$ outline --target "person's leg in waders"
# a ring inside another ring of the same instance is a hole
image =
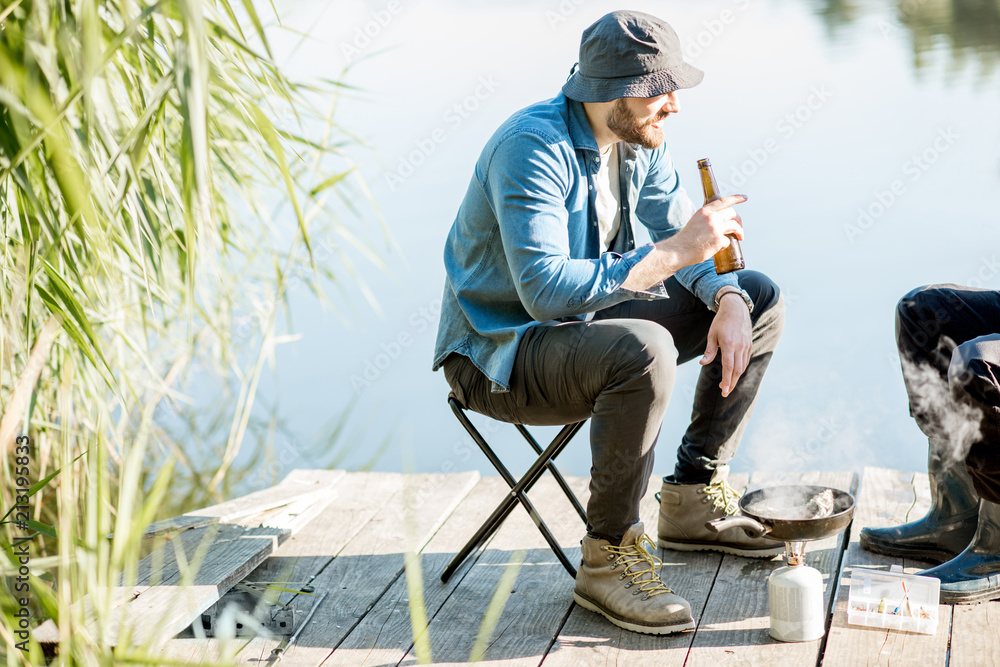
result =
[[[957,346],[953,353],[948,375],[949,385],[956,404],[967,409],[974,422],[978,422],[979,432],[964,459],[980,504],[976,530],[969,545],[951,561],[920,573],[941,579],[941,601],[945,603],[978,602],[1000,598],[1000,333],[978,337]]]
[[[995,291],[944,285],[916,288],[901,299],[896,311],[896,335],[911,414],[929,441],[928,465],[932,505],[925,516],[901,526],[863,529],[860,538],[861,547],[882,554],[943,562],[952,560],[970,547],[983,520],[989,522],[995,508],[980,509],[982,494],[968,472],[976,461],[975,452],[995,451],[996,403],[979,418],[965,387],[983,397],[982,382],[991,382],[985,374],[976,375],[976,381],[968,384],[956,383],[953,378],[968,376],[956,370],[962,365],[962,349],[973,339],[1000,331],[1000,295]],[[948,596],[948,584],[943,579],[942,600]],[[992,468],[980,460],[979,467],[988,470]]]

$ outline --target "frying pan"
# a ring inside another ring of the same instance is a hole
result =
[[[762,488],[745,494],[738,503],[743,515],[724,517],[706,523],[707,528],[719,532],[733,527],[743,528],[750,537],[766,537],[777,541],[792,542],[816,540],[840,533],[851,523],[855,507],[855,498],[845,491],[828,487],[809,485],[788,485]],[[832,514],[817,518],[800,518],[805,514],[808,500],[828,490],[832,492],[834,502]]]

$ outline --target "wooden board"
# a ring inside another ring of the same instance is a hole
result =
[[[545,665],[572,667],[580,665],[600,664],[638,666],[683,665],[696,632],[689,632],[666,636],[648,635],[622,630],[599,615],[575,605],[545,661]],[[690,603],[695,621],[700,622],[723,558],[721,553],[708,551],[696,552],[681,552],[660,549],[659,556],[663,562],[660,578]],[[655,541],[657,537],[659,507],[654,495],[661,487],[662,475],[653,475],[640,507],[640,514],[646,533]],[[732,474],[729,483],[739,490],[747,486],[748,476],[744,474]]]
[[[215,505],[192,511],[180,516],[153,523],[146,530],[143,537],[147,539],[215,523],[237,523],[241,519],[286,506],[292,501],[310,497],[321,498],[326,496],[330,490],[346,473],[342,470],[322,470],[294,469],[279,484]]]
[[[991,601],[980,604],[970,605],[956,605],[952,607],[952,617],[950,655],[950,664],[958,666],[971,665],[1000,665],[1000,601]],[[920,516],[923,512],[914,515]]]
[[[484,615],[506,565],[516,550],[526,549],[525,559],[511,594],[500,616],[483,659],[493,665],[539,665],[569,613],[572,603],[573,580],[552,553],[536,527],[523,509],[516,507],[430,623],[429,633],[434,664],[463,664],[469,660]],[[535,506],[573,562],[579,562],[579,542],[585,532],[585,525],[571,508],[562,491],[549,476],[544,475],[529,495]],[[570,482],[574,490],[585,502],[588,480],[573,477]],[[411,664],[417,661],[412,649],[401,664]],[[494,504],[500,503],[502,489],[498,489]]]
[[[499,477],[482,478],[450,515],[420,554],[425,614],[428,619],[434,618],[484,551],[473,552],[447,584],[441,582],[440,575],[454,556],[492,512],[507,488]],[[401,574],[386,593],[324,663],[322,667],[367,667],[396,664],[405,658],[414,643],[410,616],[409,595],[406,576]]]
[[[372,518],[378,515],[401,483],[402,475],[395,473],[351,473],[337,483],[334,501],[246,578],[259,581],[293,581],[308,582],[315,578],[362,529]],[[184,637],[167,640],[158,651],[162,657],[183,662],[220,660],[222,656],[231,656],[251,642],[244,639],[226,644],[215,638]]]
[[[939,610],[939,628],[933,639],[925,635],[901,632],[888,632],[884,643],[880,650],[880,664],[904,664],[909,661],[920,662],[926,659],[934,660],[947,655],[949,650],[950,625],[954,608],[948,605],[940,605]],[[927,473],[913,473],[910,483],[914,500],[898,523],[903,523],[917,519],[925,515],[930,507],[930,493]],[[906,574],[914,574],[934,565],[932,562],[905,558],[900,561]],[[895,479],[906,479],[906,474],[900,473]],[[865,525],[856,524],[856,533],[860,531]],[[849,577],[844,577],[845,585],[849,588]],[[893,560],[883,557],[885,562]],[[964,664],[957,661],[956,665]]]
[[[434,664],[467,664],[485,610],[513,550],[527,548],[527,557],[493,634],[484,661],[504,665],[580,666],[593,664],[638,665],[716,665],[993,664],[1000,653],[1000,602],[954,607],[942,606],[938,633],[933,637],[846,625],[847,582],[853,566],[885,568],[894,560],[859,550],[857,539],[862,526],[895,524],[922,516],[929,502],[925,475],[867,468],[856,490],[858,507],[850,533],[810,546],[808,563],[824,572],[828,601],[836,603],[827,640],[783,645],[768,638],[767,575],[779,564],[704,552],[683,553],[661,550],[664,580],[692,603],[698,630],[664,638],[627,632],[572,604],[572,582],[520,506],[485,547],[472,555],[447,585],[439,583],[440,571],[508,491],[499,478],[467,479],[455,475],[409,476],[386,473],[350,473],[340,481],[338,499],[248,577],[257,580],[311,581],[318,591],[330,590],[329,597],[281,664],[314,667],[415,665],[407,580],[403,570],[403,551],[420,546],[425,609]],[[161,656],[182,661],[217,660],[223,664],[265,664],[276,640],[238,639],[227,652],[218,640],[171,639]],[[548,475],[532,493],[533,502],[576,562],[584,526]],[[851,473],[752,474],[750,488],[775,483],[819,483],[851,490]],[[653,494],[661,485],[654,475],[640,510],[647,534],[655,538],[658,509]],[[242,517],[245,522],[281,515],[289,522],[303,515],[293,503]],[[287,595],[282,598],[306,612],[312,599]],[[899,561],[908,573],[924,569],[928,563]],[[587,479],[569,480],[585,501]],[[415,495],[422,499],[417,513],[407,511]]]
[[[423,545],[478,481],[478,472],[453,475],[403,475],[392,473],[368,473],[365,486],[356,485],[353,473],[344,483],[345,487],[354,483],[353,506],[334,505],[292,540],[249,579],[311,581],[317,592],[329,591],[329,595],[300,636],[295,646],[282,657],[281,665],[319,665],[367,613],[402,572],[404,551],[411,540],[415,551]],[[177,659],[182,659],[185,649],[201,650],[196,657],[215,659],[225,654],[225,647],[216,640],[179,639],[172,641],[165,654]],[[282,643],[278,639],[255,638],[239,648],[234,664],[255,664],[267,659],[273,649]],[[315,597],[283,594],[280,601],[295,606],[301,617],[314,605]]]
[[[155,538],[153,551],[140,561],[135,586],[121,585],[95,593],[103,599],[82,598],[74,608],[85,617],[88,630],[104,644],[114,646],[121,640],[148,647],[166,640],[180,632],[232,587],[258,566],[311,516],[331,502],[336,494],[336,482],[344,476],[343,471],[294,470],[278,485],[152,526],[145,536]],[[35,630],[34,635],[42,643],[58,643],[58,627],[48,620]],[[183,554],[181,563],[190,563],[202,554],[204,561],[193,578],[181,577],[185,567],[178,563],[178,552]],[[110,611],[106,619],[97,609]]]
[[[268,527],[248,528],[232,525],[213,525],[186,531],[141,561],[136,586],[117,586],[107,592],[113,606],[107,619],[95,613],[90,596],[73,605],[76,612],[85,615],[87,631],[103,645],[114,646],[121,642],[128,642],[135,646],[149,646],[177,634],[217,600],[226,591],[252,571],[291,534],[287,529]],[[52,621],[47,621],[33,631],[34,638],[41,643],[58,643],[58,629]],[[187,570],[178,563],[178,552],[182,553],[185,562],[197,562],[198,551],[205,555],[193,577],[182,575]]]
[[[381,512],[370,520],[364,528],[312,582],[318,591],[330,590],[333,601],[320,607],[292,650],[281,659],[284,667],[314,666],[323,662],[378,601],[404,571],[404,553],[409,550],[415,553],[423,546],[478,482],[479,473],[469,472],[451,475],[401,475],[397,482],[397,489]],[[258,639],[239,654],[240,662],[255,663],[258,643],[262,647],[259,655],[266,656],[281,643],[270,639]],[[413,506],[416,498],[423,498],[419,507]]]
[[[861,528],[896,525],[918,517],[927,510],[916,506],[918,495],[914,487],[919,483],[926,488],[926,475],[922,479],[914,474],[878,468],[864,468],[855,518],[850,530],[850,538],[840,575],[839,590],[824,655],[824,664],[835,665],[946,664],[952,609],[946,605],[939,606],[939,623],[937,632],[934,636],[847,625],[847,610],[851,570],[856,567],[887,570],[893,563],[900,564],[908,574],[923,569],[929,564],[907,563],[899,559],[872,553],[861,548],[858,540]],[[928,503],[926,492],[921,488],[921,503]]]
[[[955,666],[978,665],[1000,665],[1000,601],[992,601],[976,605],[957,605],[953,607],[953,616],[950,663]]]

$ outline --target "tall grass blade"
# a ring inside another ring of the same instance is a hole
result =
[[[31,454],[27,477],[31,515],[23,531],[6,517],[0,520],[0,544],[31,544],[31,614],[56,621],[61,635],[55,665],[136,663],[157,664],[156,652],[107,647],[91,631],[78,602],[92,598],[99,627],[112,627],[116,613],[108,590],[135,578],[147,524],[224,498],[248,478],[238,453],[261,431],[255,397],[265,363],[277,344],[294,340],[294,332],[276,330],[276,318],[294,289],[304,286],[321,298],[328,283],[356,281],[353,258],[331,250],[318,268],[312,239],[346,239],[345,215],[358,220],[379,214],[358,185],[358,169],[345,153],[351,135],[314,108],[344,89],[340,82],[291,82],[273,61],[270,32],[250,0],[80,0],[68,3],[7,1],[0,8],[0,296],[0,450],[7,452],[18,434],[30,438]],[[0,637],[7,638],[18,624],[10,591],[0,589]],[[17,474],[0,465],[0,507],[13,507]],[[233,321],[238,313],[253,313],[255,326],[245,335]],[[212,404],[195,413],[213,382]],[[252,451],[248,466],[266,458]],[[265,438],[253,446],[273,447]]]
[[[513,588],[526,556],[526,550],[515,550],[512,554],[497,585],[481,622],[479,630],[469,658],[470,663],[480,662],[484,658],[490,642]]]

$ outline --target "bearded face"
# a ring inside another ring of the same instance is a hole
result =
[[[644,120],[640,119],[632,110],[624,98],[619,98],[614,103],[606,119],[607,127],[625,142],[637,144],[648,149],[654,149],[660,146],[664,140],[661,128],[653,127],[653,123],[658,123],[667,117],[670,113],[661,109],[655,114]]]

